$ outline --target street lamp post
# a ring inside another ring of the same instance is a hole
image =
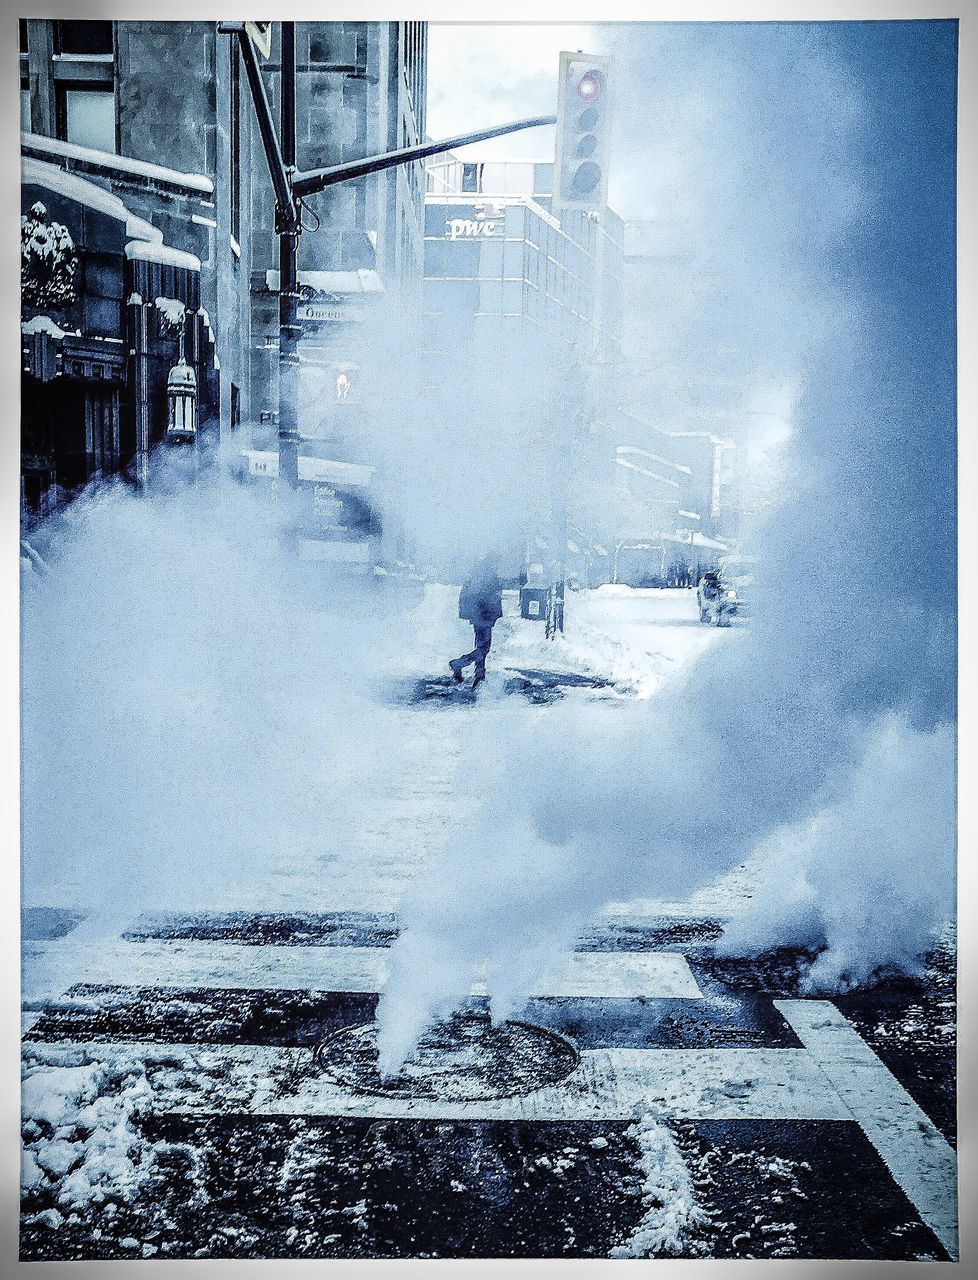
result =
[[[436,155],[466,145],[534,127],[556,124],[556,116],[542,116],[381,154],[309,172],[299,172],[296,167],[296,83],[294,22],[280,22],[281,72],[280,138],[276,131],[253,40],[245,22],[219,23],[219,30],[238,39],[275,197],[276,232],[279,238],[279,477],[283,488],[294,489],[298,487],[298,398],[299,344],[297,256],[302,224],[302,202],[308,197],[334,185]]]

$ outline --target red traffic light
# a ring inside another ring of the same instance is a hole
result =
[[[561,51],[558,105],[558,121],[554,194],[555,208],[564,210],[599,211],[604,207],[607,190],[607,163],[609,150],[610,108],[613,97],[613,79],[609,79],[611,58],[579,51]]]
[[[584,101],[591,102],[600,96],[603,86],[602,82],[603,78],[597,70],[589,70],[580,80],[577,87],[577,93]]]

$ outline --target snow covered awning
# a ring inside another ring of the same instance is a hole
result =
[[[67,161],[74,161],[115,176],[141,177],[160,184],[206,195],[213,195],[214,183],[204,174],[181,172],[133,158],[93,149],[41,135],[21,133],[21,150],[51,155]]]
[[[22,184],[27,185],[37,185],[125,224],[126,235],[133,240],[162,243],[163,233],[129,211],[120,198],[104,188],[50,164],[26,157],[22,161]]]
[[[162,243],[153,243],[134,240],[127,243],[125,249],[126,257],[130,260],[143,261],[200,272],[202,263],[195,255],[173,248]]]
[[[21,331],[26,336],[32,337],[38,334],[42,334],[59,341],[68,334],[47,315],[41,314],[21,323]],[[79,334],[76,329],[75,335]]]

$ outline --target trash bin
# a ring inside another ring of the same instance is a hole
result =
[[[520,613],[523,618],[542,622],[546,620],[548,588],[535,586],[523,586],[520,592]]]

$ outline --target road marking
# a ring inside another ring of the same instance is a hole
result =
[[[31,1007],[22,1010],[22,1034],[31,1029],[43,1014],[42,1004],[63,998],[70,987],[79,981],[78,976],[97,963],[109,947],[123,945],[120,935],[133,924],[132,912],[103,911],[92,913],[66,935],[52,939],[21,941],[21,995],[23,1003]]]
[[[830,1002],[806,1000],[774,1000],[774,1004],[790,1024],[808,1052],[835,1089],[925,1223],[955,1259],[958,1253],[956,1163],[955,1151],[843,1015]]]
[[[141,942],[119,942],[94,952],[79,953],[79,963],[73,983],[155,988],[204,989],[283,989],[356,993],[380,993],[389,978],[389,949],[374,947],[286,946],[257,946],[211,941],[153,939]],[[535,986],[532,996],[702,999],[702,993],[683,955],[670,952],[573,952]],[[485,994],[484,985],[475,984],[473,994]]]
[[[53,1050],[57,1061],[70,1061],[73,1047],[83,1048],[88,1061],[118,1060],[164,1061],[181,1087],[169,1095],[163,1085],[154,1100],[154,1108],[188,1114],[233,1114],[435,1120],[626,1121],[648,1112],[694,1119],[737,1120],[853,1120],[832,1085],[806,1050],[732,1049],[607,1049],[582,1051],[577,1069],[564,1081],[529,1094],[484,1101],[453,1102],[356,1094],[335,1083],[314,1065],[311,1048],[293,1048],[83,1041],[25,1045],[25,1055],[42,1065]],[[187,1079],[197,1081],[198,1095],[188,1096]]]
[[[485,1101],[463,1102],[389,1098],[352,1093],[322,1075],[310,1074],[292,1096],[266,1104],[272,1114],[328,1114],[378,1118],[561,1121],[588,1120],[597,1121],[628,1120],[649,1112],[692,1119],[738,1120],[850,1119],[836,1092],[802,1050],[602,1049],[581,1051],[579,1065],[566,1080],[525,1095]]]

